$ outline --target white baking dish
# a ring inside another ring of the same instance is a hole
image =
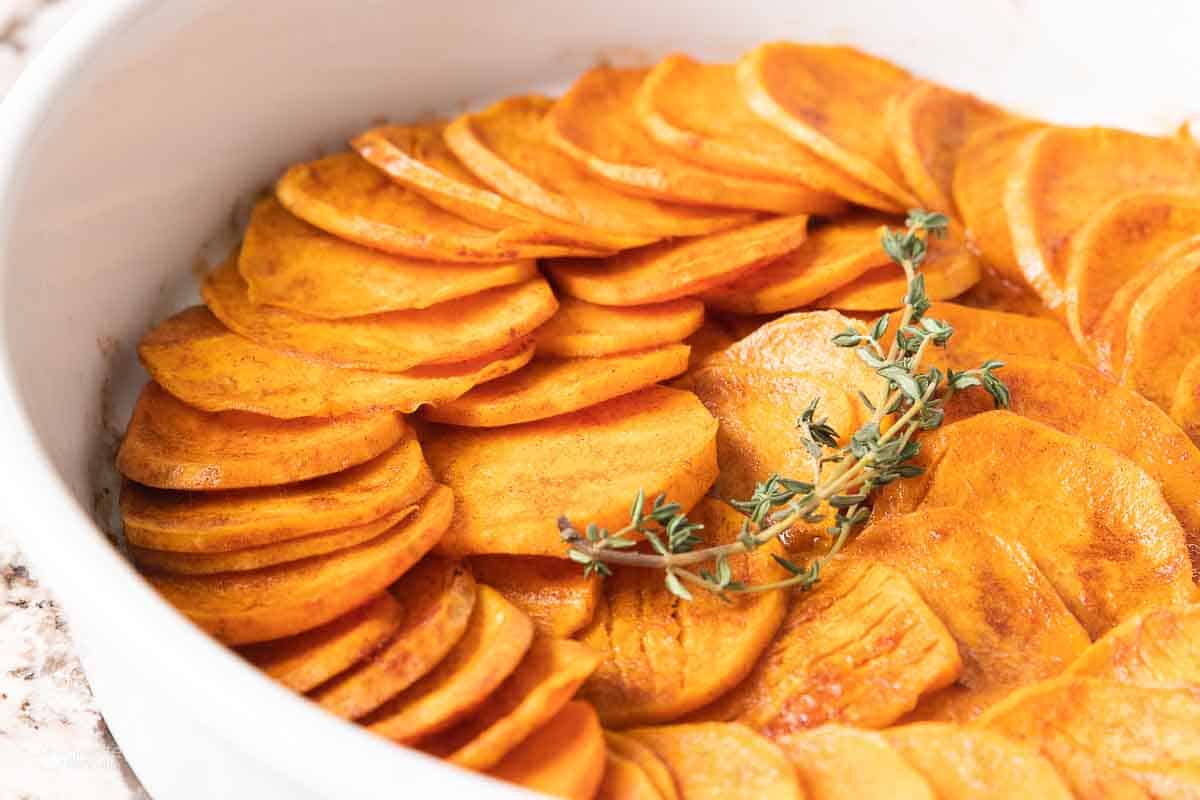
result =
[[[843,0],[721,1],[711,0],[540,0],[403,2],[399,0],[93,0],[22,79],[0,111],[0,446],[4,527],[19,539],[66,605],[91,681],[111,729],[140,778],[157,798],[361,798],[382,796],[501,797],[521,794],[374,738],[278,688],[189,625],[151,592],[100,531],[111,498],[102,493],[110,448],[128,413],[127,399],[141,381],[131,354],[139,335],[174,304],[200,248],[224,230],[238,201],[269,182],[285,164],[333,147],[380,116],[402,119],[494,96],[559,84],[599,58],[639,62],[678,48],[711,58],[727,57],[760,40],[783,38],[855,42],[938,79],[1059,121],[1113,123],[1161,132],[1200,112],[1200,5],[1191,0],[1142,4],[1035,0]]]

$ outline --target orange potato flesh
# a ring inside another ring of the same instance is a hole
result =
[[[422,750],[442,757],[459,766],[479,770],[491,768],[560,711],[599,662],[600,656],[578,642],[537,635],[524,658],[513,673],[493,692],[475,714],[453,727],[421,740],[417,745]]]
[[[653,245],[602,259],[565,259],[547,263],[548,270],[557,287],[565,293],[586,301],[603,305],[623,306],[662,302],[700,293],[764,266],[801,246],[807,235],[807,216],[800,215],[779,218],[700,238]]]
[[[189,407],[152,382],[143,387],[117,456],[117,469],[129,479],[155,488],[193,490],[232,489],[279,485],[335,473],[370,460],[399,442],[408,430],[401,417],[388,410],[336,417],[283,420],[237,411],[210,413]]]
[[[368,714],[436,668],[465,633],[476,601],[476,584],[471,574],[461,563],[438,558],[425,558],[388,590],[404,607],[404,618],[391,640],[368,659],[311,692],[311,698],[330,712],[347,719],[358,719]]]
[[[605,737],[609,748],[617,756],[636,764],[644,773],[663,800],[681,800],[674,777],[664,761],[648,746],[640,740],[627,735],[605,730]]]
[[[745,797],[760,800],[802,800],[805,796],[794,768],[777,746],[742,725],[718,723],[698,723],[633,729],[628,736],[650,747],[670,769],[683,800],[727,800],[734,797]]]
[[[690,347],[689,370],[695,370],[705,361],[736,342],[737,338],[723,321],[709,317],[699,329],[684,341]],[[690,388],[691,375],[685,375],[672,384],[681,388]]]
[[[470,361],[515,344],[551,317],[558,306],[548,284],[541,278],[484,292],[429,308],[338,320],[322,320],[271,307],[252,304],[245,283],[230,262],[207,276],[201,289],[206,303],[219,320],[232,330],[268,348],[337,365],[387,372],[402,372],[423,364]]]
[[[1197,596],[1184,531],[1168,506],[1157,483],[1137,465],[1111,449],[1060,432],[1048,426],[1005,411],[991,411],[925,434],[916,464],[928,468],[922,476],[886,485],[877,495],[874,510],[877,515],[948,506],[965,506],[990,532],[1024,547],[1092,638],[1097,637],[1133,613],[1152,606],[1190,602]],[[988,457],[979,458],[983,447]]]
[[[837,725],[827,725],[814,730],[791,734],[775,739],[776,743],[796,767],[801,782],[807,790],[807,796],[813,800],[935,800],[935,795],[928,781],[898,754],[879,733]]]
[[[1200,355],[1190,361],[1181,373],[1170,408],[1170,416],[1195,443],[1200,444]]]
[[[686,370],[690,351],[686,345],[674,344],[638,352],[586,358],[538,359],[515,373],[476,388],[456,400],[425,409],[422,416],[432,421],[468,427],[495,427],[530,422],[577,411],[645,388],[680,374]]]
[[[192,307],[163,322],[141,341],[138,350],[142,362],[158,384],[193,407],[209,412],[244,411],[282,419],[318,416],[333,416],[384,408],[408,414],[425,404],[452,401],[477,385],[523,367],[533,356],[533,342],[520,340],[503,349],[464,363],[418,367],[399,374],[341,367],[275,350],[228,330],[205,307]]]
[[[436,428],[426,438],[426,454],[436,475],[455,489],[460,501],[454,525],[438,548],[443,554],[459,556],[500,553],[562,557],[565,552],[556,521],[564,515],[581,525],[592,522],[615,531],[628,521],[629,504],[640,488],[650,499],[662,491],[686,509],[701,499],[717,475],[715,438],[717,423],[692,394],[657,386],[580,411],[532,423],[491,430]]]
[[[661,61],[649,74],[635,97],[635,109],[642,126],[658,144],[687,159],[719,171],[771,180],[788,181],[838,196],[857,205],[888,211],[904,210],[895,201],[866,186],[760,118],[748,106],[739,88],[734,64],[703,64],[678,53]]]
[[[1200,683],[1200,604],[1151,609],[1128,619],[1103,636],[1070,665],[1065,674],[1098,678],[1130,686],[1146,688],[1199,690]]]
[[[478,580],[496,590],[530,617],[538,630],[547,635],[568,638],[589,623],[594,615],[600,588],[598,576],[584,577],[582,568],[574,562],[562,558],[493,555],[472,557],[466,561]]]
[[[138,547],[186,553],[209,553],[233,551],[285,541],[330,530],[364,525],[401,510],[427,494],[434,482],[414,433],[407,431],[398,445],[371,461],[329,476],[276,488],[207,492],[199,494],[158,490],[126,482],[121,491],[121,509],[127,541]]]
[[[549,142],[545,121],[554,101],[538,95],[510,97],[481,112],[461,116],[447,127],[444,138],[452,151],[475,176],[500,194],[551,217],[608,233],[652,240],[665,237],[704,235],[751,221],[753,215],[745,212],[687,206],[629,195],[595,180]]]
[[[483,227],[433,205],[420,195],[396,184],[385,174],[354,153],[341,153],[290,167],[274,188],[277,199],[289,212],[313,226],[342,239],[399,256],[462,263],[490,263],[588,253],[593,249],[539,242],[538,230],[520,224],[498,231]]]
[[[427,307],[498,287],[526,281],[537,275],[535,262],[529,259],[486,265],[465,265],[397,256],[351,243],[321,231],[289,213],[273,197],[260,201],[253,211],[237,263],[240,274],[247,283],[252,303],[272,305],[319,318],[332,319]]]
[[[291,637],[250,645],[240,649],[241,655],[281,684],[297,692],[306,692],[325,682],[369,656],[392,637],[403,621],[405,609],[391,594],[385,591],[372,600],[322,626]]]
[[[488,586],[480,584],[477,588],[477,599],[465,632],[436,669],[368,715],[362,722],[370,731],[403,744],[407,744],[450,727],[475,711],[502,682],[515,670],[527,651],[534,636],[534,626],[530,618]]]
[[[453,492],[439,486],[423,502],[419,513],[377,538],[336,553],[249,572],[199,576],[147,575],[147,580],[173,605],[200,627],[225,644],[247,644],[289,636],[321,626],[371,599],[412,567],[437,542],[450,523],[454,504]]]
[[[913,79],[907,71],[850,47],[803,45],[781,42],[763,44],[743,56],[737,67],[739,83],[745,101],[757,115],[851,176],[905,208],[915,207],[918,201],[908,190],[891,148],[891,136],[878,119],[894,97],[907,89]]]
[[[1121,381],[1164,409],[1170,409],[1182,373],[1192,359],[1200,355],[1200,252],[1196,251],[1170,264],[1146,287],[1130,309]]]
[[[604,777],[607,760],[604,736],[595,712],[584,702],[569,702],[551,719],[519,745],[487,772],[492,776],[548,796],[573,800],[593,800]]]
[[[740,722],[773,738],[831,723],[839,723],[865,728],[884,728],[914,708],[922,694],[950,685],[960,674],[961,664],[957,646],[943,624],[901,573],[879,563],[842,563],[830,569],[812,591],[794,594],[788,613],[775,639],[743,683],[692,717]]]
[[[643,768],[633,760],[618,755],[610,749],[607,753],[604,774],[600,785],[595,796],[595,800],[664,800],[662,795],[655,786]]]
[[[592,621],[577,638],[604,655],[604,660],[582,689],[581,697],[594,705],[606,727],[623,727],[671,720],[711,702],[744,678],[781,624],[787,605],[786,592],[776,591],[735,596],[728,602],[714,595],[702,594],[683,604],[663,586],[662,575],[657,571],[616,567],[614,575],[603,580],[603,598]],[[702,534],[707,547],[735,542],[745,517],[723,502],[705,498],[688,517],[705,526]],[[755,552],[729,559],[735,580],[757,585],[783,579],[788,575],[771,557],[784,554],[778,541]]]
[[[747,209],[786,214],[835,214],[845,210],[845,203],[835,196],[818,192],[801,184],[746,177],[714,171],[681,158],[656,144],[639,126],[635,110],[635,96],[650,70],[600,66],[583,73],[546,116],[547,134],[552,144],[598,178],[608,181],[631,193],[677,203]]]
[[[597,305],[570,297],[561,298],[556,314],[536,331],[535,338],[539,355],[566,357],[592,357],[635,351],[683,341],[701,327],[704,320],[704,305],[694,298],[683,298],[659,304],[633,307],[617,307]]]
[[[935,302],[926,315],[949,323],[954,329],[954,334],[944,350],[934,348],[930,352],[930,362],[943,362],[957,369],[973,368],[989,358],[995,358],[1007,362],[1010,358],[1031,357],[1059,362],[1086,364],[1088,360],[1060,321],[1051,319],[1033,319],[1008,312],[979,309],[950,302]]]

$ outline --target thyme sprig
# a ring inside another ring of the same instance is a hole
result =
[[[911,210],[903,230],[886,229],[880,244],[893,262],[904,270],[907,285],[897,327],[888,342],[892,314],[884,314],[865,331],[852,327],[832,338],[835,345],[851,349],[885,381],[879,397],[858,393],[871,418],[842,444],[840,435],[819,412],[819,398],[812,401],[797,420],[798,441],[810,458],[812,474],[805,480],[775,474],[757,485],[750,499],[730,501],[745,517],[738,538],[729,544],[701,548],[703,525],[689,519],[680,506],[661,494],[649,502],[643,490],[633,500],[628,524],[613,533],[592,523],[580,531],[565,516],[558,520],[568,557],[584,566],[585,575],[610,576],[614,565],[662,570],[667,589],[683,600],[693,599],[690,587],[726,596],[794,587],[809,588],[819,581],[824,566],[837,555],[870,515],[868,501],[875,490],[897,480],[921,475],[922,469],[912,462],[921,450],[916,433],[937,428],[944,422],[944,402],[956,392],[979,386],[990,394],[997,409],[1009,406],[1009,391],[995,373],[1004,363],[990,359],[972,370],[919,369],[929,347],[945,347],[955,332],[947,322],[926,316],[931,306],[920,269],[926,257],[929,236],[944,237],[949,223],[943,214]],[[789,577],[768,583],[750,584],[734,580],[729,558],[756,550],[800,523],[821,523],[831,515],[825,552],[806,565],[772,555]],[[638,552],[638,538],[645,538],[653,552]]]

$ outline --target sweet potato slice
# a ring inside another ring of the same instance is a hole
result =
[[[879,733],[833,724],[809,731],[799,732],[776,738],[775,742],[796,767],[801,782],[812,800],[934,800],[935,794],[927,780],[898,754]]]
[[[662,60],[645,78],[635,98],[635,111],[642,126],[658,144],[673,151],[679,156],[719,171],[769,180],[788,181],[834,195],[861,206],[888,211],[902,211],[903,207],[820,158],[811,150],[757,116],[746,103],[739,88],[734,64],[704,64],[678,53]]]
[[[1086,364],[1088,360],[1062,323],[1053,319],[1033,319],[1008,312],[980,309],[950,302],[935,302],[926,315],[948,322],[955,330],[946,350],[933,349],[930,353],[930,361],[943,363],[957,369],[977,367],[984,359],[995,358],[1007,362],[1012,358],[1031,357],[1053,361]]]
[[[995,268],[985,263],[982,267],[982,274],[980,280],[966,292],[958,297],[955,302],[970,307],[1016,314],[1027,317],[1060,320],[1059,315],[1047,308],[1035,292],[1023,283],[1019,283],[1002,274]]]
[[[991,709],[980,720],[980,725],[1038,749],[1058,770],[1077,798],[1156,797],[1195,797],[1200,790],[1200,738],[1194,734],[1200,726],[1200,702],[1192,692],[1129,687],[1089,678],[1066,677],[1036,684],[1019,691]]]
[[[1151,609],[1128,619],[1100,638],[1071,664],[1067,671],[1068,675],[1093,677],[1131,686],[1146,688],[1200,690],[1200,605],[1190,605]]]
[[[1051,764],[1034,749],[987,730],[948,723],[927,722],[892,728],[882,732],[883,739],[924,777],[939,798],[977,798],[981,800],[1023,800],[1034,797],[1046,800],[1071,800],[1070,790]]]
[[[735,343],[738,339],[723,320],[708,317],[700,328],[684,341],[690,347],[689,370],[695,370],[705,361]],[[680,388],[691,388],[691,375],[687,374],[671,384]]]
[[[733,797],[751,797],[761,800],[802,800],[805,795],[794,768],[777,746],[742,725],[717,723],[698,723],[633,729],[628,735],[648,746],[661,758],[673,775],[681,797],[687,800],[726,800]]]
[[[437,541],[450,523],[454,502],[452,491],[438,486],[423,502],[419,512],[388,532],[372,540],[340,552],[250,572],[197,576],[153,574],[146,578],[174,606],[202,628],[226,644],[245,644],[281,638],[316,628],[365,603],[410,569]]]
[[[142,362],[158,384],[190,405],[207,412],[245,411],[283,419],[317,416],[333,416],[384,408],[407,414],[424,404],[452,401],[477,385],[523,367],[533,356],[533,343],[525,339],[474,360],[455,364],[418,367],[399,374],[340,367],[274,350],[226,329],[205,307],[192,307],[163,322],[141,341],[138,350]]]
[[[252,303],[272,305],[312,316],[333,319],[427,307],[498,287],[526,281],[537,275],[535,262],[529,259],[485,265],[481,264],[464,265],[397,256],[351,243],[321,231],[289,213],[273,197],[260,201],[253,211],[238,260],[238,270],[247,283]]]
[[[435,474],[454,488],[460,500],[454,525],[438,549],[446,555],[511,554],[564,557],[557,521],[562,514],[584,525],[586,520],[615,531],[628,520],[629,504],[640,489],[652,498],[662,491],[687,509],[702,497],[717,475],[715,436],[717,423],[691,393],[660,387],[651,388],[573,413],[522,425],[489,430],[442,428],[431,430],[426,438],[426,453]]]
[[[598,178],[614,183],[631,193],[683,204],[738,208],[786,214],[835,214],[845,209],[845,202],[830,194],[825,194],[798,183],[746,177],[715,171],[683,159],[656,144],[639,126],[634,106],[635,98],[649,70],[598,66],[582,74],[546,116],[547,134],[552,144]]]
[[[430,363],[463,362],[482,357],[519,342],[554,314],[557,304],[549,285],[539,277],[514,286],[501,287],[426,309],[404,311],[338,320],[321,320],[282,309],[252,304],[245,284],[233,264],[227,263],[206,277],[201,290],[206,303],[220,321],[239,334],[269,348],[338,365],[395,373]]]
[[[307,692],[367,658],[391,638],[404,620],[405,608],[386,590],[376,598],[322,626],[294,636],[247,646],[240,649],[241,655],[281,684],[297,692]]]
[[[660,572],[619,566],[603,583],[603,598],[592,621],[577,638],[605,655],[602,663],[581,690],[581,697],[593,703],[606,726],[619,727],[671,720],[708,703],[743,680],[782,622],[787,603],[786,592],[776,591],[738,596],[727,602],[711,594],[683,604],[665,588]],[[735,542],[745,518],[723,502],[705,498],[691,511],[690,518],[704,525],[703,535],[707,546]],[[777,541],[769,546],[729,560],[736,580],[751,583],[767,583],[788,576],[771,558],[784,552]]]
[[[962,665],[956,644],[947,629],[900,572],[879,563],[843,563],[828,571],[813,591],[794,594],[783,626],[747,678],[737,687],[711,705],[694,714],[694,718],[741,722],[773,738],[834,722],[866,728],[883,728],[913,709],[922,695],[949,685],[958,677]]]
[[[1005,411],[993,411],[963,420],[925,435],[917,462],[928,469],[922,476],[885,486],[876,497],[875,513],[882,514],[948,506],[967,507],[982,526],[1001,537],[1023,545],[1093,639],[1131,615],[1147,607],[1190,602],[1197,596],[1184,533],[1154,480],[1137,465],[1109,448],[1062,433],[1048,426]]]
[[[600,589],[598,576],[584,577],[580,566],[568,559],[531,556],[490,555],[472,557],[466,561],[478,580],[499,592],[508,600],[530,616],[538,630],[547,635],[568,638],[590,622],[594,614]]]
[[[362,722],[369,730],[402,744],[407,744],[450,727],[476,710],[488,697],[517,667],[526,653],[534,636],[534,626],[529,617],[487,585],[478,585],[476,602],[465,632],[436,669],[368,715]]]
[[[824,46],[777,42],[759,46],[742,57],[737,66],[739,84],[745,101],[756,114],[846,173],[904,207],[917,206],[917,200],[905,186],[904,176],[896,164],[887,128],[878,121],[895,96],[906,90],[914,79],[908,72],[890,63],[846,46]]]
[[[280,542],[334,529],[364,525],[400,510],[426,495],[434,482],[414,433],[407,431],[398,445],[376,458],[333,475],[276,488],[207,492],[200,494],[158,490],[132,483],[123,485],[120,504],[126,539],[135,546],[186,553],[208,553],[232,551]]]
[[[704,305],[694,298],[683,298],[659,304],[633,307],[603,306],[568,297],[562,299],[554,316],[537,330],[535,338],[539,355],[566,357],[594,357],[635,351],[683,341],[701,327],[704,320]]]
[[[524,658],[513,673],[493,692],[475,714],[455,726],[421,740],[417,745],[421,749],[444,758],[457,765],[478,770],[485,770],[492,767],[560,711],[599,662],[601,656],[578,642],[537,635]]]
[[[622,306],[662,302],[700,293],[749,273],[800,247],[807,235],[807,216],[799,215],[779,218],[700,238],[676,242],[666,242],[600,259],[563,259],[548,263],[548,270],[556,285],[567,294],[596,304]]]
[[[605,730],[605,737],[609,748],[617,756],[634,763],[642,770],[662,800],[680,800],[679,791],[672,773],[663,760],[646,744],[639,739],[623,734]]]
[[[1192,359],[1200,356],[1200,249],[1170,264],[1147,285],[1130,309],[1121,383],[1132,388],[1164,409],[1169,409],[1174,398],[1181,374]]]
[[[129,479],[149,486],[166,489],[207,490],[273,486],[331,474],[368,461],[392,447],[406,435],[407,427],[399,416],[388,410],[336,417],[283,420],[237,411],[210,413],[191,408],[151,381],[143,388],[117,455],[117,469]]]
[[[596,796],[605,774],[607,758],[603,731],[594,710],[584,702],[569,702],[552,718],[489,770],[487,774],[542,794],[567,800],[591,800]]]
[[[600,786],[595,796],[596,800],[664,800],[662,795],[655,786],[643,768],[633,760],[616,754],[613,750],[609,749],[606,756],[605,769]]]
[[[1200,356],[1196,356],[1188,363],[1180,374],[1179,381],[1170,408],[1170,416],[1186,434],[1195,442],[1200,444]]]
[[[395,184],[388,176],[354,153],[339,153],[311,162],[292,166],[276,184],[275,193],[280,203],[292,214],[333,236],[396,255],[421,259],[468,263],[497,263],[518,259],[585,254],[593,249],[539,242],[541,232],[519,224],[500,231],[482,227],[432,204],[417,193]]]
[[[435,557],[423,559],[388,590],[404,607],[403,620],[391,639],[372,656],[309,693],[312,699],[330,712],[347,719],[359,719],[385,703],[437,667],[465,633],[476,601],[476,584],[470,572],[461,563]]]

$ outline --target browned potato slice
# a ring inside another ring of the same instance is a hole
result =
[[[340,552],[249,572],[198,576],[150,575],[146,578],[173,605],[203,629],[227,644],[244,644],[280,638],[315,628],[366,602],[406,572],[435,544],[450,524],[454,502],[453,493],[445,487],[438,487],[423,502],[419,513],[375,539]]]
[[[561,298],[556,314],[536,331],[535,338],[539,355],[566,357],[589,357],[631,352],[683,341],[700,328],[704,320],[704,305],[694,298],[683,298],[658,304],[632,307],[618,307],[597,305],[570,297]]]
[[[1164,409],[1169,409],[1174,398],[1181,374],[1193,358],[1200,357],[1200,249],[1171,263],[1146,286],[1130,309],[1121,383],[1132,388]]]
[[[435,473],[455,490],[460,500],[454,525],[438,549],[447,555],[512,554],[563,557],[565,552],[556,521],[562,516],[616,530],[628,520],[629,506],[640,488],[651,498],[663,492],[687,509],[703,496],[716,477],[716,422],[692,394],[662,387],[651,388],[573,413],[522,425],[489,430],[444,428],[432,429],[426,438],[426,454]]]
[[[641,741],[628,735],[605,730],[605,736],[608,746],[613,754],[637,765],[647,777],[662,800],[680,800],[674,777],[664,761],[651,748]]]
[[[603,732],[594,710],[584,702],[570,702],[544,725],[525,740],[487,772],[492,776],[545,795],[572,800],[594,800],[605,774],[607,757]]]
[[[935,302],[926,315],[947,322],[954,328],[954,333],[946,349],[931,348],[928,352],[928,362],[957,369],[975,368],[988,359],[1010,360],[1031,357],[1058,362],[1087,363],[1087,357],[1079,348],[1064,325],[1056,319],[1037,319],[1006,312],[980,309],[949,302]],[[895,319],[889,335],[893,335],[899,320]],[[979,401],[978,393],[971,393],[974,401]]]
[[[400,417],[389,410],[336,417],[283,420],[237,411],[210,413],[195,409],[174,398],[152,381],[145,386],[137,402],[117,456],[117,469],[130,480],[157,488],[193,490],[231,489],[278,485],[326,475],[363,463],[386,451],[402,439],[408,429]]]
[[[1191,360],[1181,373],[1174,397],[1170,408],[1171,417],[1195,443],[1200,444],[1200,355]]]
[[[1136,687],[1151,688],[1200,690],[1200,605],[1155,608],[1134,616],[1108,632],[1071,664],[1066,674],[1094,677]]]
[[[695,370],[705,361],[735,343],[738,339],[723,320],[708,317],[702,326],[684,342],[690,347],[689,370]],[[691,389],[691,375],[687,374],[670,384],[679,388]]]
[[[812,730],[789,734],[774,740],[796,767],[801,781],[812,800],[935,800],[935,795],[929,783],[898,754],[879,733],[832,724]]]
[[[486,555],[470,557],[467,562],[477,579],[498,591],[508,600],[527,614],[543,634],[568,638],[590,622],[594,614],[600,589],[598,576],[584,577],[581,566],[568,559],[530,556]]]

